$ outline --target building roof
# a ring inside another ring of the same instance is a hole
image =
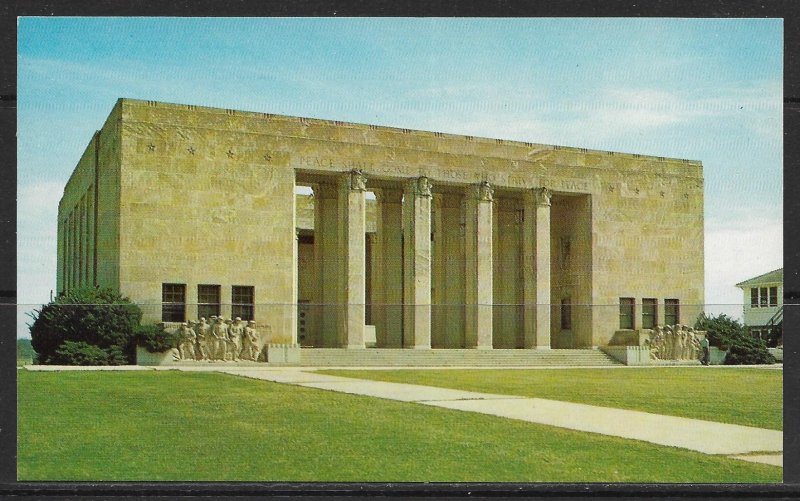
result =
[[[783,267],[778,269],[774,270],[756,277],[746,280],[735,285],[740,288],[749,287],[755,285],[765,284],[772,283],[783,283]]]
[[[538,143],[525,142],[512,140],[429,131],[351,122],[339,121],[315,118],[219,108],[205,106],[181,104],[156,101],[150,101],[120,97],[117,102],[131,104],[152,106],[164,108],[187,109],[209,113],[229,115],[233,113],[258,118],[268,117],[274,120],[280,120],[292,122],[298,122],[305,125],[312,124],[332,126],[340,128],[372,129],[426,137],[432,136],[442,138],[513,146],[536,147],[541,147],[548,150],[560,150],[591,154],[612,155],[641,160],[653,160],[663,162],[678,162],[698,166],[702,165],[701,160],[695,160],[602,150]]]

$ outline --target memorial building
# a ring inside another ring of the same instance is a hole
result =
[[[588,348],[607,345],[615,334],[663,325],[692,324],[703,306],[703,179],[701,162],[243,111],[120,98],[102,128],[95,133],[64,189],[58,212],[58,292],[91,285],[116,289],[143,307],[145,322],[180,322],[214,315],[254,320],[268,342],[299,343],[303,346],[363,348],[368,344],[388,348]]]

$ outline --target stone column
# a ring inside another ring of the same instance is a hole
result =
[[[340,319],[341,333],[340,342],[348,348],[365,348],[366,263],[366,228],[365,207],[366,177],[360,170],[353,170],[341,178],[339,196],[340,229],[340,246],[342,286],[341,293],[343,311]]]
[[[403,191],[399,189],[382,189],[380,195],[380,203],[381,207],[378,232],[382,247],[382,261],[379,265],[382,269],[382,288],[383,294],[382,303],[379,307],[382,312],[381,317],[382,323],[381,327],[376,326],[376,339],[378,347],[388,347],[397,348],[402,346],[403,326],[402,306],[403,300],[403,246],[402,207]]]
[[[524,265],[523,270],[524,292],[524,348],[550,349],[550,339],[551,320],[550,297],[551,280],[550,271],[550,219],[551,193],[546,187],[529,190],[525,197],[523,232],[523,253]]]
[[[446,309],[441,306],[445,304],[445,261],[446,257],[445,250],[443,203],[443,194],[434,192],[432,199],[432,240],[431,245],[432,263],[431,292],[432,296],[431,319],[431,346],[438,348],[447,346]],[[449,256],[452,260],[455,256]]]
[[[465,200],[466,217],[465,221],[466,273],[465,287],[466,291],[466,326],[465,339],[467,348],[492,349],[493,305],[493,264],[492,231],[493,188],[485,181],[479,185],[470,187]]]
[[[338,346],[338,318],[340,310],[338,289],[339,275],[339,251],[337,222],[338,218],[337,207],[338,192],[335,186],[331,184],[319,184],[314,187],[315,229],[314,247],[315,257],[315,269],[319,287],[318,304],[314,306],[315,323],[317,331],[314,341],[316,346],[331,347]]]
[[[71,272],[72,288],[76,288],[80,286],[79,278],[79,261],[78,244],[80,237],[78,230],[78,223],[77,225],[78,216],[76,208],[73,208],[71,215],[71,228],[72,250],[71,259],[72,265]]]
[[[371,260],[370,264],[371,284],[371,321],[375,329],[376,347],[383,347],[383,341],[385,330],[385,310],[383,306],[385,302],[384,257],[383,226],[382,220],[383,202],[383,195],[381,190],[375,190],[374,193],[376,198],[375,207],[375,212],[376,232],[372,235],[371,246]]]
[[[431,197],[431,186],[428,177],[420,177],[409,181],[405,189],[403,234],[404,250],[403,254],[404,290],[403,344],[408,347],[423,349],[431,349]]]

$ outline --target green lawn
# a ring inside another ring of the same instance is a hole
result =
[[[375,371],[330,370],[321,372],[328,374],[384,381],[418,384],[491,393],[534,397],[629,409],[773,429],[782,430],[783,383],[783,371],[752,368],[711,368],[705,367],[683,368],[660,368],[487,370],[411,370]]]
[[[477,414],[258,381],[219,374],[169,371],[127,372],[30,372],[22,369],[18,374],[18,479],[23,480],[145,480],[354,481],[675,482],[780,482],[783,469],[676,449]]]

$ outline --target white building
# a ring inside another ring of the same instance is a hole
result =
[[[743,316],[744,324],[752,335],[765,339],[771,329],[782,327],[783,287],[783,268],[781,268],[736,284],[736,286],[743,290],[744,297]]]

